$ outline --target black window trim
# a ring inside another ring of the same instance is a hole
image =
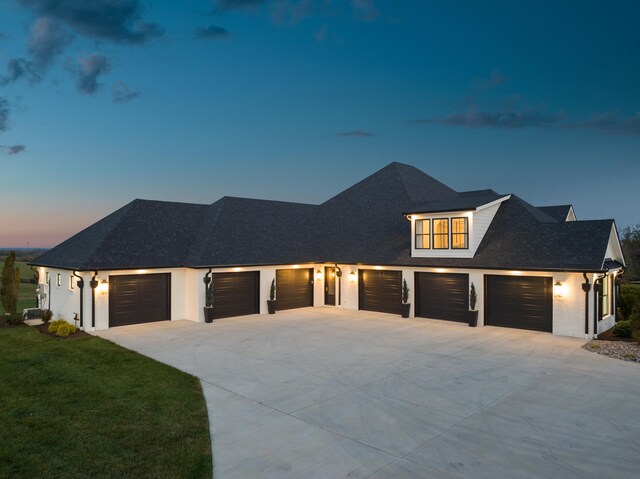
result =
[[[449,250],[451,245],[450,238],[451,231],[450,224],[450,217],[444,218],[433,218],[433,222],[438,221],[446,221],[447,225],[447,233],[435,233],[435,225],[432,225],[432,233],[433,239],[432,244],[433,250]],[[447,237],[447,247],[435,247],[435,236],[443,237]]]
[[[429,233],[425,234],[424,231],[424,226],[423,229],[423,233],[419,235],[418,233],[414,233],[414,243],[415,249],[420,250],[431,250],[431,238],[432,226],[430,218],[422,218],[420,219],[416,219],[416,225],[413,226],[417,229],[417,222],[419,221],[428,222],[429,228]],[[418,242],[417,240],[418,236],[426,236],[428,239],[428,247],[418,247]]]
[[[450,217],[451,229],[451,248],[449,249],[456,250],[469,250],[469,226],[468,217],[464,216],[462,217]],[[465,233],[453,233],[453,219],[463,219],[465,226]],[[460,248],[454,246],[453,237],[455,235],[464,235],[465,239],[465,247]]]

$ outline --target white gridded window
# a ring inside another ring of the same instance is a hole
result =
[[[452,249],[468,249],[468,218],[464,217],[458,218],[451,218],[452,240]]]
[[[447,218],[445,219],[433,219],[433,249],[449,249],[449,219]]]
[[[415,221],[415,249],[430,249],[430,224],[431,224],[429,219],[421,219]]]

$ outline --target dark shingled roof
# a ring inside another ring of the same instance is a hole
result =
[[[514,195],[502,202],[474,258],[411,258],[410,222],[405,219],[403,212],[428,211],[420,208],[437,206],[438,210],[472,209],[504,197],[490,189],[458,193],[412,166],[394,162],[320,205],[225,197],[210,205],[135,200],[42,255],[32,264],[81,270],[98,269],[132,269],[162,267],[196,267],[325,262],[472,268],[601,271],[614,220],[564,222],[548,208],[537,208]]]
[[[559,221],[566,221],[568,215],[573,205],[557,205],[555,206],[548,206],[538,207],[538,209]]]

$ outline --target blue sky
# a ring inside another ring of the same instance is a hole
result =
[[[364,0],[197,0],[186,2],[123,0],[2,0],[0,12],[0,247],[52,246],[133,199],[141,198],[210,203],[225,195],[319,203],[394,160],[412,164],[458,190],[492,188],[501,193],[515,193],[536,205],[573,203],[580,219],[615,217],[619,227],[640,222],[640,54],[640,5],[636,2],[512,2]]]

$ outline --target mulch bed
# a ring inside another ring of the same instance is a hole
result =
[[[57,339],[63,339],[83,337],[87,336],[91,336],[90,334],[84,331],[77,329],[75,333],[73,333],[66,337],[61,337],[54,334],[48,332],[48,325],[44,324],[33,326],[41,333]]]
[[[592,340],[582,346],[585,350],[617,359],[625,361],[640,363],[640,343],[626,340],[618,340],[622,338],[617,338],[617,340]]]

